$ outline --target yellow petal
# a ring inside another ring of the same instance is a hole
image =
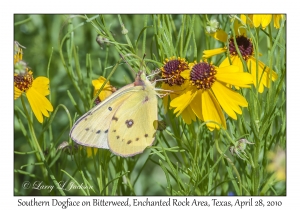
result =
[[[269,75],[271,71],[269,67],[264,64],[263,62],[259,61],[258,60],[258,65],[261,70],[261,74],[263,72],[268,75],[268,79],[269,78],[271,77]],[[272,73],[272,81],[273,81],[277,80],[278,76],[276,72],[273,70]]]
[[[219,104],[210,90],[205,90],[207,91],[203,91],[201,95],[202,97],[202,107],[203,119],[206,123],[206,121],[211,121],[216,122],[220,124],[225,128],[226,128],[226,124],[224,115]],[[210,122],[206,124],[207,126],[210,130],[214,130],[215,128],[220,129],[220,126],[214,123]]]
[[[217,74],[222,74],[233,73],[237,73],[241,71],[239,69],[238,66],[233,65],[229,65],[225,66],[224,64],[224,66],[217,68]]]
[[[185,79],[189,79],[190,75],[191,70],[190,72],[190,70],[186,70],[182,72],[181,71],[180,76],[181,76]],[[188,80],[186,84],[186,81],[182,86],[184,85],[186,87],[188,84]],[[179,88],[182,89],[182,88],[183,87]]]
[[[232,63],[230,63],[230,61],[228,57],[226,57],[221,63],[219,66],[220,68],[223,67],[232,65]]]
[[[99,90],[103,84],[106,80],[107,79],[102,76],[101,75],[98,79],[94,80],[92,80],[92,84],[94,87],[94,88]],[[110,86],[109,80],[106,84],[106,86]]]
[[[222,41],[224,43],[226,43],[228,39],[228,34],[224,31],[221,29],[220,29],[214,33],[208,34],[217,40]]]
[[[237,56],[230,56],[232,63],[232,65],[238,66],[239,67],[239,71],[242,72],[244,72],[243,61],[245,61],[239,58],[241,57]]]
[[[236,72],[230,73],[232,72],[226,73],[228,72],[222,72],[218,71],[218,72],[216,75],[217,81],[219,81],[223,82],[227,84],[229,84],[240,87],[244,87],[246,88],[250,87],[249,84],[253,84],[253,77],[251,74],[242,72]]]
[[[100,93],[99,92],[99,97],[100,101],[103,101],[113,93],[112,88],[112,87],[109,82],[108,80],[107,82]],[[92,84],[94,87],[94,95],[96,95],[97,94],[99,90],[103,85],[106,80],[107,79],[101,76],[98,79],[94,80],[92,80]]]
[[[265,66],[265,64],[259,61],[258,62],[258,76],[260,84],[260,85],[263,84],[263,86],[268,87],[269,89],[271,81],[270,78],[271,74],[270,76],[270,71],[269,67]],[[273,76],[272,79],[273,81],[277,79],[277,75],[273,70],[272,75]]]
[[[256,28],[260,26],[261,22],[261,17],[262,19],[261,15],[253,15],[253,20],[252,18],[254,27],[256,27]]]
[[[24,91],[22,91],[16,87],[14,85],[14,100],[15,100],[20,97],[23,92]]]
[[[239,70],[237,71],[243,72],[243,64],[240,58],[238,57],[240,56],[230,56],[230,59],[231,63],[229,62],[229,58],[227,57],[223,60],[219,67],[221,68],[222,67],[230,66],[230,65],[234,66],[238,66],[239,68]]]
[[[264,30],[270,23],[272,19],[272,15],[260,15],[262,16],[261,19],[261,25]]]
[[[259,27],[261,25],[263,29],[267,28],[265,27],[268,26],[272,19],[272,15],[253,15],[253,24],[255,27]]]
[[[169,84],[165,83],[162,84],[161,89],[165,90],[169,90],[172,91],[169,95],[171,99],[171,100],[177,97],[183,93],[186,89],[187,88],[189,83],[188,80],[185,80],[183,84],[180,86],[176,85],[170,86]]]
[[[284,15],[273,15],[274,26],[277,30],[278,29],[280,28],[281,20],[282,19],[284,18]]]
[[[176,116],[177,117],[181,114],[184,109],[188,106],[193,99],[197,93],[195,90],[188,89],[186,92],[172,100],[170,103],[170,107],[175,108],[174,113],[177,113]]]
[[[202,90],[198,90],[198,93],[197,94],[191,103],[191,106],[192,110],[200,120],[205,121],[203,120],[202,107],[202,100],[201,93],[202,95]]]
[[[46,77],[41,76],[34,79],[34,80],[32,84],[32,87],[36,89],[41,95],[46,96],[50,94],[49,87],[49,79]]]
[[[249,15],[241,15],[241,18],[242,22],[250,26],[251,27],[253,27],[253,15],[251,14],[247,14]]]
[[[204,50],[203,53],[203,58],[209,58],[215,55],[217,55],[223,53],[227,51],[225,48],[216,48],[218,49],[208,50]]]
[[[257,82],[259,83],[258,92],[261,93],[264,91],[264,86],[269,87],[270,85],[270,71],[269,67],[265,66],[265,64],[260,61],[258,61],[258,68],[256,71],[256,60],[254,57],[250,57],[250,59],[248,59],[247,64],[248,68],[251,73],[253,77],[253,83],[256,88],[257,86]],[[277,73],[273,71],[272,72],[272,80],[275,81],[278,77]]]
[[[234,25],[234,29],[236,37],[238,35],[246,35],[246,30],[244,26],[243,27],[243,23],[242,25],[238,20],[235,20]]]
[[[196,117],[190,106],[187,106],[186,109],[183,110],[181,114],[182,118],[186,124],[191,124],[192,121],[196,121]]]
[[[36,98],[36,94],[38,94],[35,89],[31,88],[26,91],[26,96],[29,102],[31,108],[38,121],[38,122],[43,123],[43,117],[39,107],[38,101],[37,103]]]
[[[245,107],[249,106],[246,100],[243,96],[236,92],[228,88],[222,84],[216,81],[212,87],[212,89],[215,95],[217,100],[220,104],[224,111],[232,118],[236,120],[237,118],[236,113],[241,114],[242,114],[242,110],[241,110],[240,106]]]
[[[256,88],[257,88],[257,83],[259,83],[258,92],[261,93],[264,91],[264,87],[262,82],[261,81],[261,77],[258,77],[257,79],[256,63],[256,61],[251,59],[248,59],[247,63],[248,69],[253,77],[253,83]]]
[[[29,88],[26,92],[26,96],[28,100],[32,110],[37,119],[40,123],[43,123],[43,115],[47,117],[49,117],[48,111],[53,111],[53,109],[52,105],[48,99],[40,93],[36,89],[32,87],[33,88]]]
[[[245,24],[247,23],[247,17],[245,15],[241,14],[240,17],[244,25]]]
[[[107,98],[112,94],[112,91],[108,90],[106,88],[104,89],[100,92],[99,97],[100,101],[103,101]]]
[[[92,157],[93,155],[93,151],[91,150],[94,150],[94,154],[97,154],[98,148],[88,147],[86,147],[87,157]]]

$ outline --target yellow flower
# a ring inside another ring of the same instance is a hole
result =
[[[238,47],[243,59],[245,61],[249,71],[253,76],[254,85],[256,88],[258,83],[259,84],[258,88],[258,92],[262,93],[264,91],[264,87],[270,87],[270,73],[271,75],[271,80],[274,81],[277,79],[278,75],[262,62],[258,60],[256,60],[254,52],[253,45],[251,39],[246,37],[246,31],[244,28],[240,28],[241,24],[235,21],[235,29],[236,37],[235,39]],[[232,37],[228,40],[229,44],[229,51],[230,55],[224,59],[220,65],[220,67],[227,66],[231,64],[239,67],[240,71],[243,71],[244,67],[243,68],[243,63],[238,54],[234,44],[234,38]],[[215,55],[227,52],[227,46],[211,50],[207,50],[203,51],[203,58],[208,58]],[[210,36],[217,37],[221,41],[225,43],[228,37],[227,33],[220,29],[215,33]]]
[[[110,84],[108,80],[107,82],[100,93],[99,94],[97,99],[96,100],[96,104],[100,103],[100,102],[105,100],[108,97],[114,92],[117,90],[111,85]],[[92,80],[92,84],[94,87],[94,96],[96,95],[106,80],[107,79],[101,76],[98,79],[94,80]],[[88,147],[86,147],[87,155],[87,157],[91,157],[93,153],[92,150],[93,149],[95,155],[98,151],[98,148]]]
[[[51,102],[44,96],[50,95],[49,86],[49,79],[45,77],[37,77],[35,80],[33,77],[32,71],[29,71],[26,63],[22,59],[22,50],[20,47],[14,55],[14,100],[18,99],[22,93],[25,93],[31,108],[39,123],[43,123],[43,116],[49,117],[48,111],[52,113],[53,109]]]
[[[210,130],[214,130],[215,128],[220,129],[220,126],[212,122],[218,122],[222,127],[226,128],[226,124],[224,115],[222,109],[233,119],[237,119],[236,113],[242,115],[242,111],[240,107],[246,107],[249,105],[243,96],[226,86],[226,83],[240,87],[251,87],[248,85],[253,83],[253,77],[248,73],[240,72],[237,66],[232,65],[224,67],[217,67],[209,63],[200,61],[199,63],[195,62],[190,64],[190,71],[184,71],[181,75],[184,79],[188,80],[189,84],[181,95],[175,98],[171,101],[170,106],[175,109],[176,117],[181,115],[184,121],[189,124],[193,118],[197,117],[203,121],[213,121],[206,124]],[[186,111],[184,115],[184,111]]]
[[[248,15],[248,16],[250,20],[251,21],[247,21],[247,17],[245,15],[241,15],[241,19],[242,19],[244,23],[247,23],[251,25],[252,27],[252,25],[257,28],[261,26],[264,30],[270,23],[273,17],[274,27],[277,29],[281,28],[280,27],[281,19],[284,19],[284,15],[282,14],[262,14],[258,15],[252,14],[254,15]]]
[[[100,93],[99,94],[97,104],[104,100],[108,97],[114,92],[117,90],[111,85],[110,84],[108,80],[107,82]],[[94,80],[92,80],[92,84],[94,87],[94,95],[93,93],[94,97],[98,92],[106,80],[107,79],[101,76],[98,79]]]
[[[285,151],[280,148],[277,148],[276,151],[277,152],[269,151],[267,154],[268,159],[270,162],[267,167],[267,171],[272,172],[276,173],[275,174],[276,179],[280,181],[281,180],[285,180],[286,178],[286,155]]]
[[[174,99],[175,98],[184,90],[188,83],[188,81],[184,79],[180,74],[184,71],[189,70],[188,62],[183,58],[172,56],[174,57],[168,58],[170,59],[165,59],[164,64],[165,65],[160,68],[162,72],[162,78],[164,81],[162,84],[161,88],[165,90],[169,90],[173,92],[170,92],[169,97],[163,97],[163,103],[166,111],[169,101]]]

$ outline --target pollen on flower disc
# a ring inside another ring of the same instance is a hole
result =
[[[191,84],[197,87],[197,89],[209,89],[215,81],[216,80],[215,76],[217,72],[214,66],[206,62],[201,62],[196,64],[192,67],[192,69],[190,74],[190,78]]]

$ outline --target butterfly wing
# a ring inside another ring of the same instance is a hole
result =
[[[136,92],[140,91],[143,87],[139,86],[135,86],[132,84],[130,84],[120,89],[114,93],[105,100],[93,108],[77,120],[73,126],[70,132],[70,137],[77,143],[81,145],[100,148],[109,149],[107,142],[108,132],[110,124],[116,112],[122,104]]]
[[[110,150],[117,155],[127,157],[142,153],[147,146],[151,146],[155,138],[155,134],[156,130],[154,123],[158,119],[157,112],[157,100],[156,93],[153,86],[149,81],[145,81],[145,85],[136,87],[143,87],[143,89],[133,94],[121,105],[119,107],[114,114],[113,119],[109,128],[108,141],[108,145]]]

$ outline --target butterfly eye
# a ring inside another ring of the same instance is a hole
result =
[[[110,107],[107,109],[110,111],[112,111],[112,108]]]

